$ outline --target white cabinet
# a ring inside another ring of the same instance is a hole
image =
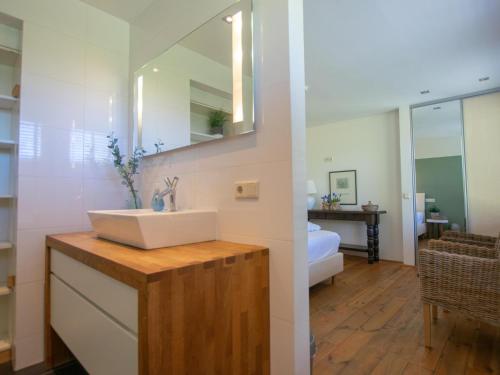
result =
[[[138,295],[137,290],[126,285],[67,256],[52,248],[51,252],[50,301],[50,322],[52,327],[88,372],[94,375],[122,375],[138,373]]]
[[[111,316],[136,335],[138,331],[138,297],[137,290],[73,259],[53,248],[51,254],[51,273],[55,274],[58,278],[62,280],[77,292],[97,306],[107,314]]]

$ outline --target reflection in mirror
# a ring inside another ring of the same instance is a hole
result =
[[[419,107],[412,110],[412,120],[415,160],[416,206],[416,231],[419,238],[431,238],[439,236],[439,231],[446,229],[465,230],[467,221],[465,185],[464,181],[463,128],[461,105],[461,100],[451,101]]]
[[[242,0],[220,13],[159,56],[149,62],[135,73],[135,118],[138,143],[145,149],[147,154],[153,154],[191,145],[246,133],[254,131],[253,110],[252,45],[251,0]]]

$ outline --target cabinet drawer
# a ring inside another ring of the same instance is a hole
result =
[[[136,336],[129,332],[65,284],[52,274],[50,279],[51,285],[51,325],[61,338],[90,374],[95,375],[116,375],[138,374],[138,340]]]
[[[66,283],[125,326],[137,335],[138,329],[138,294],[137,290],[73,259],[60,252],[55,249],[51,249],[51,272]]]

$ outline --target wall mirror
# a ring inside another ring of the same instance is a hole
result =
[[[135,72],[134,115],[137,143],[146,150],[146,155],[151,155],[204,142],[212,141],[247,133],[254,132],[253,98],[252,29],[252,7],[251,0],[241,0],[217,15]]]
[[[463,127],[461,101],[455,100],[417,107],[412,109],[414,155],[416,218],[416,237],[421,241],[426,239],[439,237],[442,230],[449,229],[460,231],[465,231],[467,227],[467,200],[465,179]]]

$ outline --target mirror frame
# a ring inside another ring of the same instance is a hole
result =
[[[255,117],[255,72],[254,49],[254,13],[253,0],[248,0],[250,3],[250,38],[251,42],[250,55],[250,60],[252,71],[251,83],[252,89],[252,117],[253,129],[238,134],[228,135],[218,139],[209,140],[193,144],[190,144],[159,152],[144,155],[144,158],[150,158],[174,152],[209,144],[219,143],[233,139],[238,137],[256,133],[257,130]],[[154,60],[167,52],[176,45],[189,36],[199,30],[213,20],[219,17],[230,8],[231,8],[242,1],[238,0],[228,7],[223,9],[193,30],[183,36],[167,47],[159,54],[141,66],[134,72],[132,78],[134,82],[133,87],[133,125],[132,148],[139,147],[143,147],[142,142],[142,123],[139,127],[138,120],[138,104],[137,100],[138,94],[137,80],[136,73],[140,70],[144,68]]]

